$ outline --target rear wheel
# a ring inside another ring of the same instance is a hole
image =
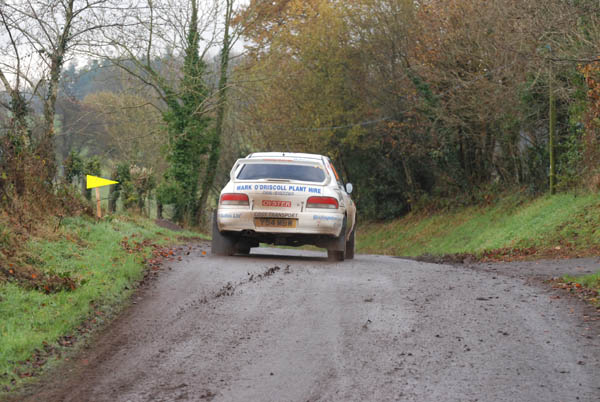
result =
[[[215,211],[213,215],[212,232],[211,253],[215,255],[228,256],[235,254],[236,250],[235,242],[236,244],[234,237],[223,234],[219,231],[217,221],[217,211]]]
[[[250,247],[242,246],[238,246],[237,249],[237,253],[240,254],[246,255],[250,254]]]

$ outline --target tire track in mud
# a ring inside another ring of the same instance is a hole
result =
[[[252,283],[257,283],[270,277],[282,270],[280,266],[276,265],[275,266],[268,268],[262,273],[256,274],[247,273],[248,278],[240,281],[234,282],[229,281],[217,291],[208,296],[204,296],[182,306],[177,313],[176,319],[178,319],[191,309],[198,309],[200,307],[220,298],[233,296],[239,288]],[[290,265],[288,265],[282,271],[286,274],[291,274]]]

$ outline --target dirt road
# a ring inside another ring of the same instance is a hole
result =
[[[328,262],[320,252],[263,249],[248,257],[202,257],[199,248],[184,261],[174,264],[136,298],[136,303],[98,338],[97,343],[32,394],[29,400],[54,401],[393,401],[600,401],[600,339],[598,330],[582,320],[582,306],[573,301],[552,298],[554,292],[536,282],[490,270],[430,264],[388,257],[358,255],[355,260],[341,263]]]

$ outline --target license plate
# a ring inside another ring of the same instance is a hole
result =
[[[268,227],[289,228],[296,228],[297,221],[296,219],[274,218],[255,218],[255,226],[260,227]]]

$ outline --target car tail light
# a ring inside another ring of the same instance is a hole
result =
[[[313,196],[308,198],[306,208],[321,208],[338,209],[339,205],[337,199],[332,197]]]
[[[249,206],[249,199],[246,194],[236,193],[226,193],[221,196],[220,201],[220,205],[230,205]]]

